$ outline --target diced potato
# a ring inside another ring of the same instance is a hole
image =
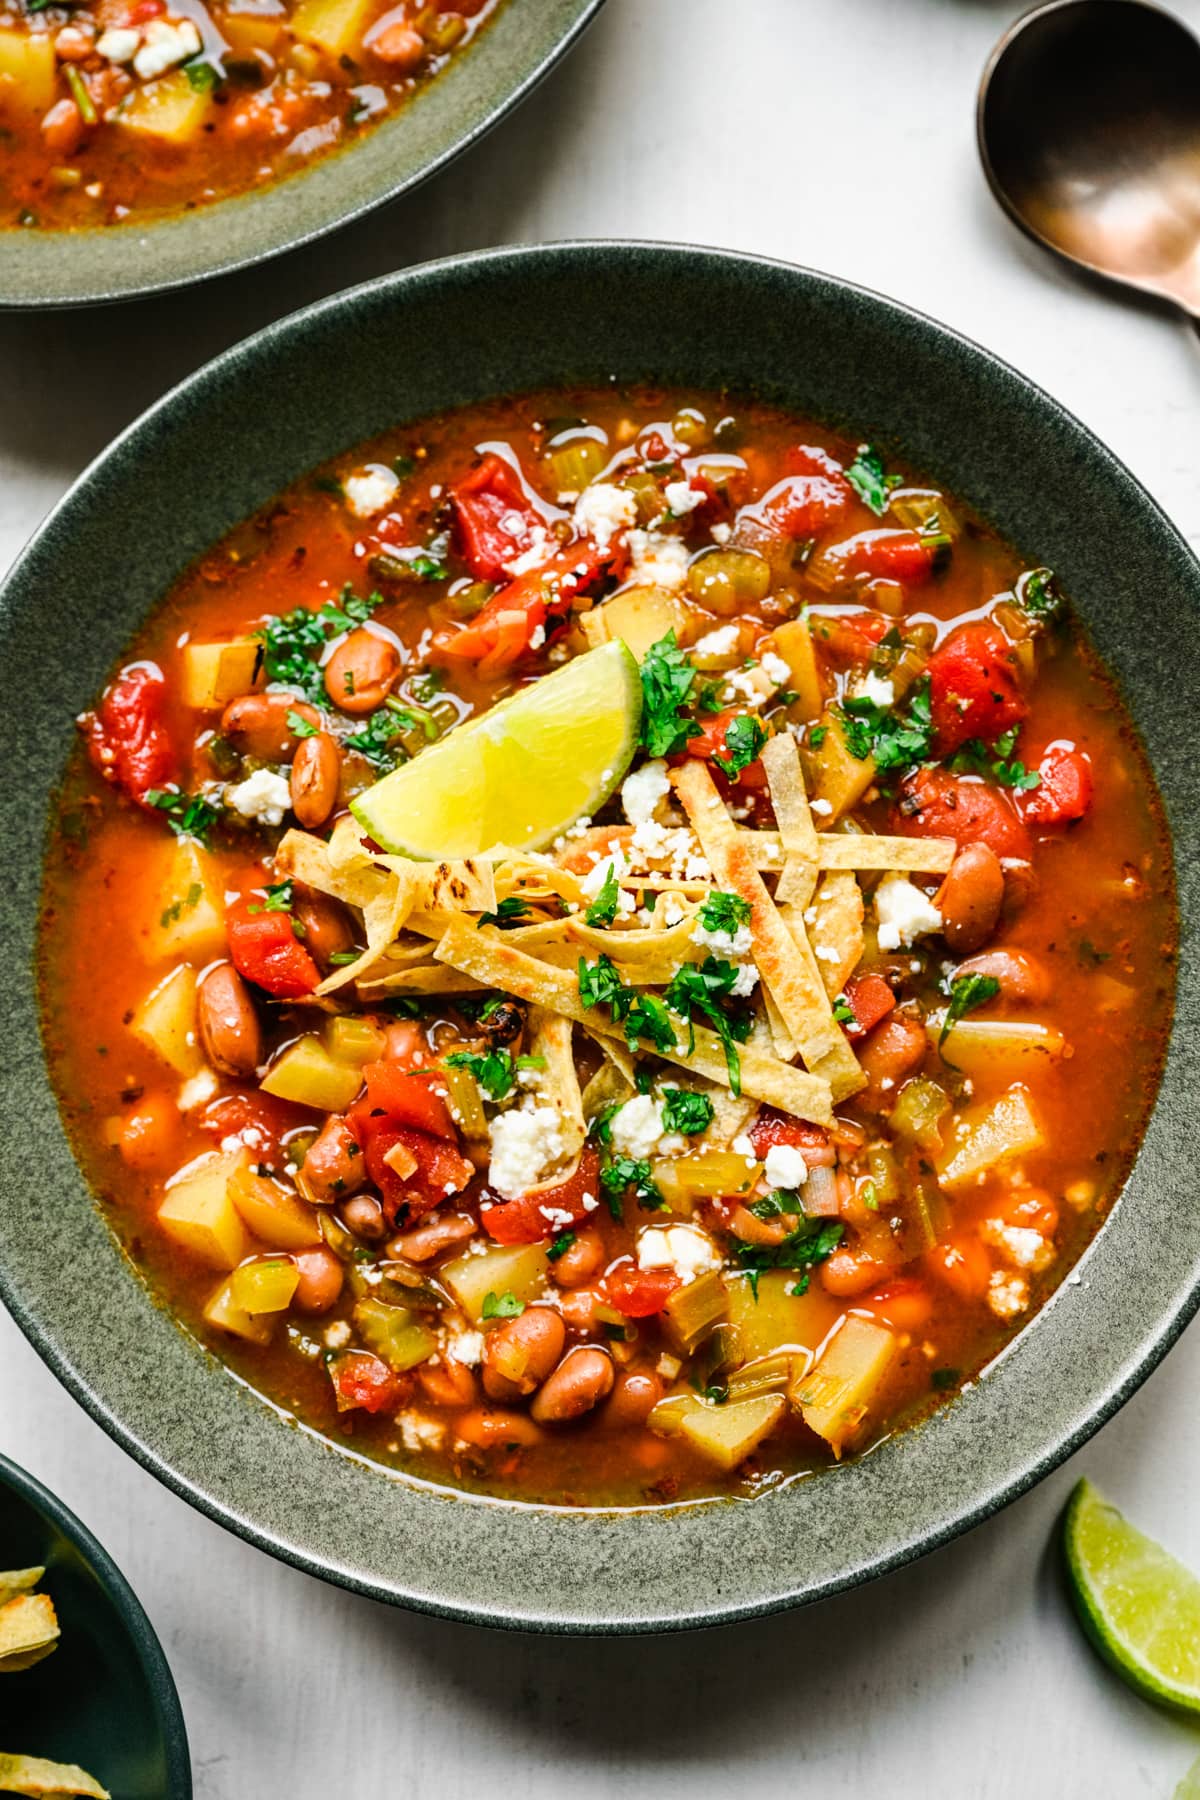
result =
[[[204,1309],[203,1317],[208,1324],[260,1345],[269,1344],[274,1331],[277,1315],[269,1313],[253,1315],[237,1305],[233,1297],[230,1277],[223,1281],[210,1298]]]
[[[233,61],[253,61],[258,50],[276,57],[282,46],[286,24],[286,13],[280,8],[276,10],[259,10],[225,11],[221,18],[219,27],[230,46]]]
[[[789,1396],[810,1429],[827,1441],[837,1456],[861,1434],[899,1348],[892,1332],[881,1325],[850,1313],[813,1368],[793,1381]]]
[[[32,32],[25,29],[0,28],[0,110],[25,111],[41,115],[54,102],[56,85],[56,59],[52,33],[45,31]]]
[[[1035,1022],[964,1019],[953,1026],[939,1048],[944,1060],[963,1073],[974,1078],[1012,1078],[1042,1070],[1062,1056],[1066,1042],[1062,1031]],[[941,1028],[932,1023],[928,1028],[931,1042],[936,1049]]]
[[[260,684],[262,643],[254,637],[220,642],[190,643],[185,646],[182,655],[182,694],[186,705],[205,711],[219,710],[230,700]]]
[[[817,1282],[811,1282],[807,1293],[796,1297],[787,1291],[800,1280],[800,1271],[769,1270],[759,1275],[757,1301],[749,1278],[732,1278],[728,1283],[728,1316],[732,1327],[735,1358],[740,1364],[766,1356],[786,1346],[798,1346],[815,1352],[838,1318],[838,1306]]]
[[[302,0],[292,16],[291,29],[296,38],[314,45],[335,59],[345,56],[353,57],[361,52],[361,40],[375,10],[375,0]]]
[[[681,1429],[684,1419],[701,1409],[704,1404],[697,1395],[689,1393],[679,1393],[666,1396],[655,1405],[647,1419],[648,1428],[663,1436],[676,1436]]]
[[[254,1316],[282,1312],[289,1306],[300,1280],[300,1269],[290,1257],[275,1256],[243,1263],[234,1270],[229,1280],[230,1300],[233,1305]]]
[[[846,746],[843,723],[837,714],[827,709],[821,714],[820,723],[826,733],[817,748],[806,748],[803,753],[807,782],[811,798],[827,801],[832,811],[824,816],[823,827],[827,829],[858,802],[874,780],[877,772],[873,756],[858,761]]]
[[[335,1061],[359,1068],[382,1057],[386,1042],[385,1034],[368,1019],[338,1014],[330,1019],[326,1027],[325,1042],[329,1054]]]
[[[464,1254],[440,1271],[440,1277],[469,1318],[475,1322],[481,1321],[485,1297],[490,1291],[499,1296],[509,1293],[527,1304],[539,1297],[544,1290],[549,1261],[544,1244],[536,1244],[528,1246],[492,1247],[482,1252]]]
[[[246,1257],[248,1242],[245,1226],[230,1194],[231,1179],[244,1165],[247,1156],[244,1150],[231,1153],[210,1153],[199,1158],[170,1182],[157,1216],[164,1230],[178,1243],[214,1268],[233,1270]]]
[[[245,1224],[257,1239],[277,1250],[290,1251],[314,1246],[323,1241],[316,1210],[286,1188],[266,1177],[257,1174],[247,1159],[231,1176],[229,1186],[231,1201]]]
[[[698,634],[697,615],[681,600],[667,590],[652,585],[627,590],[581,616],[580,625],[591,649],[618,639],[622,639],[638,660],[642,660],[652,645],[673,629],[680,646],[692,642]]]
[[[186,964],[179,964],[135,1009],[128,1028],[136,1038],[182,1076],[188,1077],[199,1071],[203,1061],[197,1038],[196,979],[194,970]]]
[[[115,114],[115,122],[129,131],[182,147],[198,137],[212,113],[214,100],[212,87],[194,87],[185,70],[178,69],[137,87]]]
[[[938,1177],[942,1187],[952,1192],[970,1186],[994,1167],[1042,1148],[1046,1140],[1027,1091],[1023,1086],[1015,1085],[986,1107],[972,1108],[962,1115],[949,1142],[938,1163]]]
[[[747,1458],[779,1424],[786,1410],[787,1402],[783,1394],[767,1394],[754,1398],[701,1407],[687,1413],[680,1423],[680,1435],[722,1470],[731,1471]]]
[[[360,1068],[334,1060],[316,1035],[309,1034],[296,1041],[274,1063],[261,1084],[262,1090],[280,1098],[327,1112],[344,1112],[356,1097],[362,1084]]]
[[[155,879],[147,885],[154,915],[145,939],[145,950],[151,959],[186,958],[201,966],[226,952],[226,935],[221,881],[211,855],[191,838],[174,838],[162,848],[160,865],[154,871]]]
[[[368,1297],[359,1300],[354,1307],[353,1318],[354,1324],[364,1343],[399,1374],[428,1359],[438,1348],[437,1336],[411,1311],[402,1307],[389,1306],[378,1300]]]
[[[719,1272],[711,1270],[674,1292],[666,1302],[663,1319],[665,1333],[672,1346],[682,1354],[689,1355],[727,1313],[727,1297],[725,1284]]]
[[[818,720],[824,708],[824,700],[817,658],[808,626],[802,619],[788,621],[777,627],[769,644],[788,665],[790,672],[790,687],[798,695],[791,708],[791,717],[806,722]]]

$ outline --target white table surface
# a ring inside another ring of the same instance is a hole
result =
[[[1137,1519],[1200,1568],[1200,1439],[1194,1397],[1200,1378],[1200,1335],[1192,1331],[1143,1390],[1068,1466],[970,1537],[871,1587],[799,1613],[714,1633],[654,1640],[561,1641],[493,1635],[372,1605],[277,1564],[192,1511],[119,1451],[56,1382],[0,1313],[0,1448],[47,1482],[97,1533],[133,1582],[162,1638],[183,1698],[200,1800],[333,1800],[355,1793],[467,1800],[508,1788],[534,1800],[622,1795],[714,1800],[730,1791],[919,1800],[1168,1800],[1200,1740],[1125,1692],[1092,1657],[1065,1608],[1048,1545],[1070,1484],[1085,1470]],[[687,240],[739,247],[810,264],[885,291],[957,326],[1045,385],[1117,450],[1194,542],[1200,534],[1200,356],[1187,328],[1076,286],[1033,254],[1001,218],[984,189],[972,143],[974,86],[990,45],[1017,9],[999,0],[611,0],[595,27],[534,100],[442,178],[397,207],[286,261],[179,296],[94,313],[0,318],[0,569],[87,460],[140,409],[213,352],[304,302],[413,260],[487,245],[589,234]]]

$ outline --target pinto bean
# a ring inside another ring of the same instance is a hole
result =
[[[387,1245],[389,1255],[400,1259],[418,1263],[430,1260],[441,1252],[467,1240],[477,1232],[478,1227],[474,1219],[464,1213],[437,1213],[412,1230],[392,1236]]]
[[[531,1393],[543,1383],[559,1362],[565,1342],[565,1327],[559,1314],[546,1306],[533,1306],[491,1330],[485,1338],[483,1360],[483,1387],[490,1399],[510,1402]]]
[[[307,830],[314,830],[326,824],[337,803],[340,783],[341,757],[336,741],[327,732],[320,732],[300,742],[293,758],[290,776],[290,793],[292,809],[301,825]]]
[[[896,1013],[878,1025],[868,1034],[859,1052],[859,1061],[867,1080],[867,1086],[858,1097],[861,1104],[874,1111],[890,1110],[904,1081],[919,1070],[928,1048],[925,1030],[920,1020]]]
[[[594,1347],[582,1347],[571,1350],[540,1388],[532,1403],[531,1415],[538,1424],[555,1424],[569,1422],[590,1411],[611,1393],[615,1379],[612,1361],[606,1353]]]
[[[357,1143],[342,1117],[330,1116],[309,1147],[298,1172],[297,1183],[305,1197],[316,1204],[330,1204],[342,1197],[353,1194],[365,1179],[363,1158]]]
[[[360,626],[346,637],[325,666],[324,675],[326,690],[331,700],[342,712],[355,716],[374,712],[386,698],[400,669],[400,653],[390,640]]]
[[[324,1245],[292,1253],[293,1259],[300,1271],[300,1280],[293,1296],[293,1304],[302,1312],[314,1314],[324,1313],[334,1304],[340,1295],[344,1281],[343,1263]]]
[[[478,1397],[478,1382],[473,1370],[466,1365],[450,1357],[435,1363],[423,1363],[417,1370],[418,1383],[430,1401],[444,1407],[463,1407],[473,1405]]]
[[[419,32],[403,21],[396,21],[386,27],[375,36],[367,40],[367,47],[371,53],[387,64],[394,74],[406,75],[415,71],[428,55],[428,45]]]
[[[1015,949],[996,949],[966,960],[957,967],[956,978],[973,973],[998,980],[1003,998],[1022,1003],[1040,1003],[1048,997],[1051,985],[1048,973],[1040,960],[1028,952]]]
[[[651,1371],[624,1371],[616,1377],[612,1393],[604,1408],[604,1420],[607,1425],[620,1429],[641,1427],[654,1407],[663,1396],[663,1384],[659,1377]]]
[[[605,1259],[606,1251],[602,1235],[593,1227],[586,1227],[576,1231],[575,1240],[551,1265],[550,1276],[559,1287],[575,1288],[588,1281],[598,1271]]]
[[[584,1286],[577,1289],[565,1292],[560,1298],[560,1310],[568,1327],[574,1331],[585,1334],[595,1331],[597,1320],[597,1308],[606,1298],[596,1286]]]
[[[862,1249],[843,1247],[836,1250],[821,1267],[820,1276],[822,1285],[829,1294],[841,1298],[853,1297],[882,1282],[889,1273],[889,1269]]]
[[[314,707],[286,692],[243,694],[227,704],[221,718],[220,732],[240,752],[266,762],[284,762],[292,757],[300,741],[287,721],[290,711],[315,727],[320,727],[320,716]]]
[[[380,1202],[372,1196],[356,1195],[340,1209],[342,1221],[348,1229],[356,1235],[369,1241],[376,1241],[383,1237],[386,1227]]]
[[[354,949],[354,935],[348,914],[337,900],[308,888],[296,889],[291,910],[293,919],[298,923],[303,944],[323,970],[330,968],[334,956]]]
[[[86,133],[81,113],[75,101],[70,98],[63,98],[54,103],[43,117],[40,128],[45,149],[57,157],[71,157],[79,147]]]
[[[514,1445],[530,1446],[543,1441],[542,1434],[535,1423],[524,1414],[493,1408],[476,1408],[460,1417],[456,1427],[457,1435],[460,1440],[482,1449],[500,1448]]]
[[[236,1077],[252,1077],[262,1057],[263,1051],[261,1026],[248,987],[231,964],[224,963],[208,970],[197,988],[197,1025],[201,1046],[209,1063],[220,1072]]]
[[[994,850],[979,841],[958,851],[935,900],[943,919],[943,934],[952,949],[962,954],[976,951],[992,936],[998,923],[1005,894],[1004,872]]]

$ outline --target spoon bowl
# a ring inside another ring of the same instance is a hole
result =
[[[1052,0],[1016,22],[995,47],[978,92],[977,129],[981,160],[993,192],[1015,223],[1038,243],[1080,269],[1172,303],[1194,317],[1200,315],[1200,42],[1174,15],[1144,0]]]

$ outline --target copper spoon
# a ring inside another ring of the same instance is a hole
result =
[[[1169,302],[1200,319],[1200,41],[1174,16],[1146,0],[1052,0],[1018,20],[997,45],[981,80],[977,112],[978,145],[988,181],[1009,216],[1035,241],[1079,269]]]

